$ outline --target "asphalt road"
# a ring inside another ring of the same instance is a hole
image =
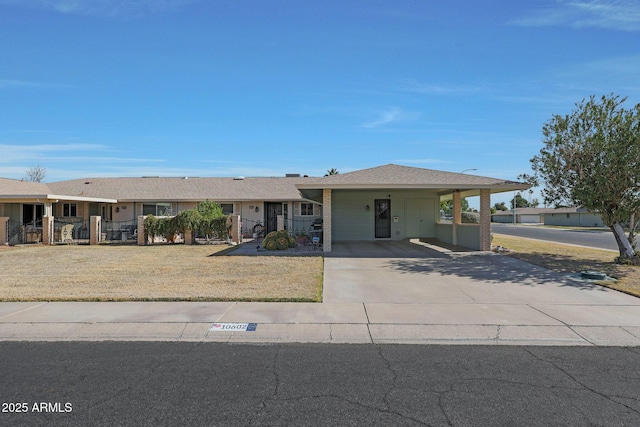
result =
[[[480,426],[507,425],[547,426],[552,425],[640,425],[640,348],[594,347],[415,346],[411,345],[234,345],[210,343],[108,342],[47,343],[39,342],[0,342],[1,397],[0,425],[23,426],[74,426],[279,425],[311,426],[326,425]]]
[[[551,228],[534,225],[517,225],[492,223],[492,233],[558,242],[604,249],[618,250],[613,233],[610,231],[596,230],[587,228],[583,229],[569,229]]]

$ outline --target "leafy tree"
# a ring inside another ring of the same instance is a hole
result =
[[[336,168],[332,168],[326,171],[328,172],[323,176],[337,175],[339,174],[338,170]]]
[[[546,203],[554,203],[558,205],[582,206],[601,215],[603,222],[613,231],[620,253],[619,262],[640,263],[640,257],[635,251],[635,230],[640,214],[640,103],[627,110],[622,105],[627,99],[612,95],[597,99],[593,96],[576,104],[576,108],[568,115],[555,115],[543,125],[543,147],[538,154],[531,159],[533,174],[523,176],[528,182],[545,186],[542,193]],[[629,235],[625,235],[623,224],[629,224]]]
[[[515,203],[515,208],[523,208],[530,207],[529,203],[521,194],[517,194],[510,202],[511,209],[514,209],[514,205]]]
[[[440,207],[441,211],[443,211],[444,215],[447,216],[452,216],[453,214],[453,201],[454,200],[450,199],[441,202]],[[466,198],[462,198],[461,201],[461,210],[462,212],[466,212],[470,210],[469,208],[469,204]]]
[[[38,165],[30,168],[26,171],[26,180],[32,182],[41,182],[44,180],[46,173],[46,169]]]
[[[494,205],[494,209],[497,211],[506,211],[510,209],[507,207],[505,202],[501,202],[499,203],[495,203]]]

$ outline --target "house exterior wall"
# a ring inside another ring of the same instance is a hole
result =
[[[600,215],[589,213],[552,213],[548,214],[544,214],[544,225],[569,226],[598,227],[603,227],[605,226]]]
[[[467,248],[480,249],[480,224],[458,224],[457,233],[457,245]]]
[[[391,195],[391,240],[400,240],[411,237],[436,237],[436,220],[439,216],[439,210],[438,197],[436,193],[424,190],[339,190],[333,189],[332,194],[332,241],[359,240],[375,240],[375,213],[374,204],[376,199],[388,199]],[[423,228],[425,235],[421,236],[407,235],[407,230],[415,230],[415,227],[407,227],[407,217],[414,218],[422,216],[423,220],[431,224]],[[417,213],[418,205],[422,210],[426,206],[431,206],[430,211]],[[433,203],[416,203],[415,200],[433,200]],[[369,211],[365,207],[369,205]]]
[[[512,214],[506,215],[499,214],[495,214],[493,215],[492,216],[492,222],[499,223],[513,223],[513,216]]]

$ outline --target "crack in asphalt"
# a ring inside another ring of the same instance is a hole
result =
[[[593,393],[611,402],[624,407],[630,411],[640,415],[640,411],[622,402],[617,401],[611,397],[614,397],[635,400],[635,398],[627,396],[609,396],[589,386],[582,382],[568,371],[557,364],[550,360],[547,360],[533,353],[530,349],[524,348],[523,350],[531,355],[535,359],[542,362],[549,364],[561,372],[566,376],[572,381],[579,385],[582,389]]]

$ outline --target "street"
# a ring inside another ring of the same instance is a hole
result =
[[[640,347],[545,347],[283,344],[255,345],[200,343],[125,342],[0,342],[2,382],[2,410],[0,424],[13,426],[178,425],[398,425],[460,426],[465,425],[640,425]]]
[[[618,250],[613,233],[608,230],[596,230],[588,228],[582,229],[572,229],[552,228],[535,225],[520,225],[493,223],[491,224],[492,233],[550,241],[591,247],[596,248],[614,250]]]

